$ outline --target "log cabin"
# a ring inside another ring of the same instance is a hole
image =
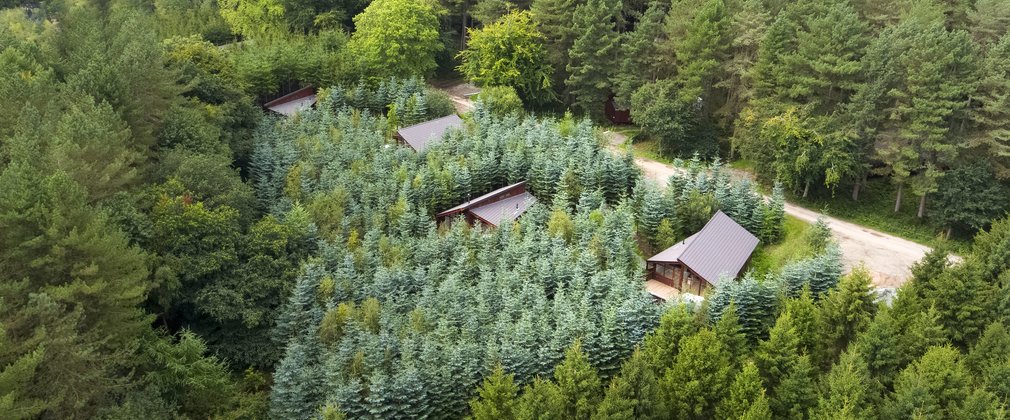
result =
[[[407,127],[401,128],[394,134],[394,138],[401,143],[411,148],[416,152],[420,152],[429,145],[441,140],[448,131],[462,126],[463,122],[456,114],[447,116]]]
[[[646,288],[655,298],[665,301],[679,294],[690,294],[701,296],[709,289],[717,285],[722,280],[736,278],[743,270],[760,240],[719,210],[701,230],[648,259],[646,264],[647,274]]]
[[[440,224],[457,216],[462,215],[469,224],[478,222],[490,227],[497,227],[504,223],[510,223],[516,220],[531,206],[536,202],[535,197],[526,191],[526,182],[520,182],[495,190],[437,214],[436,219]]]

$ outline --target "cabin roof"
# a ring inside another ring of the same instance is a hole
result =
[[[444,117],[399,129],[397,132],[400,138],[416,151],[420,152],[430,144],[441,139],[449,129],[461,126],[463,122],[457,115],[454,114]]]
[[[477,207],[469,210],[473,215],[497,227],[502,223],[515,221],[520,216],[537,200],[528,191],[524,193]]]
[[[525,188],[525,182],[520,182],[515,184],[509,185],[495,190],[441,212],[435,216],[439,218],[450,216],[467,210],[473,207],[480,207],[481,204],[488,204],[484,202],[489,198],[515,188]]]
[[[269,110],[287,116],[291,116],[300,111],[311,108],[317,102],[316,89],[310,85],[292,92],[282,96],[264,104],[264,107]]]
[[[759,242],[757,238],[721,211],[718,211],[701,230],[687,239],[659,253],[648,260],[650,262],[680,262],[712,285],[717,285],[721,276],[736,276],[747,262]]]

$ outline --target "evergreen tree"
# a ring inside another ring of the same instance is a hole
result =
[[[818,403],[817,386],[817,371],[810,361],[810,356],[803,355],[798,357],[796,362],[777,387],[775,388],[770,403],[771,410],[776,418],[801,420],[808,418],[808,412]]]
[[[737,366],[742,362],[743,356],[749,351],[749,345],[746,335],[742,332],[735,304],[731,303],[722,313],[712,329],[728,351],[730,352],[732,365]]]
[[[890,418],[907,417],[919,415],[929,417],[946,418],[952,416],[970,395],[970,378],[964,368],[958,351],[950,347],[934,347],[900,373],[895,381],[894,394],[884,406],[881,414]]]
[[[553,382],[537,377],[531,384],[524,388],[523,394],[515,404],[514,410],[516,419],[563,418],[567,412],[568,408],[566,404],[566,400],[559,386]]]
[[[590,116],[601,117],[602,105],[607,99],[611,91],[610,82],[612,72],[615,68],[613,64],[616,57],[618,36],[614,26],[614,11],[605,0],[589,0],[584,4],[576,6],[572,30],[578,35],[569,51],[569,60],[566,69],[569,75],[564,84],[574,99],[574,105]]]
[[[867,370],[865,362],[854,352],[845,352],[824,379],[823,391],[818,399],[817,405],[810,410],[810,419],[857,419],[874,418],[876,414],[875,405],[877,397],[875,387]]]
[[[664,412],[677,413],[677,418],[694,419],[713,418],[717,403],[727,397],[733,373],[729,354],[712,330],[704,329],[694,335],[681,339],[680,350],[675,359],[673,366],[666,371],[660,383],[661,393],[661,402]]]
[[[700,328],[685,304],[676,304],[666,310],[660,319],[659,326],[646,337],[642,347],[642,352],[650,367],[660,372],[672,366],[678,353],[681,351],[680,344],[683,338],[693,335]]]
[[[589,363],[588,359],[581,349],[581,343],[577,341],[566,351],[564,360],[555,368],[554,379],[565,402],[565,410],[564,417],[576,419],[587,419],[594,413],[599,401],[598,397],[602,392],[602,387],[600,379],[594,368]]]
[[[652,419],[661,417],[658,407],[658,379],[654,370],[648,365],[645,355],[637,349],[622,366],[619,375],[615,377],[607,388],[604,396],[592,418],[595,420],[612,419],[616,420],[630,418]]]
[[[860,267],[853,270],[853,272],[843,278],[836,289],[830,291],[821,303],[821,317],[823,321],[825,345],[825,350],[830,357],[827,361],[834,360],[834,357],[841,353],[856,336],[865,330],[871,321],[875,309],[869,275],[865,269]]]
[[[513,383],[513,374],[506,374],[500,364],[483,381],[477,392],[477,396],[469,402],[472,417],[478,420],[512,418],[517,402],[518,387]]]
[[[747,415],[758,400],[764,399],[765,390],[762,386],[762,381],[757,368],[753,362],[744,363],[742,370],[738,372],[729,388],[728,397],[719,402],[716,411],[718,418],[732,419],[741,418],[754,418]],[[765,400],[765,410],[767,410],[767,401]]]
[[[1004,179],[1010,176],[1010,162],[1006,158],[1010,152],[1010,114],[1007,110],[1010,99],[1010,73],[1007,69],[1010,62],[1010,36],[1004,34],[987,52],[981,64],[980,79],[976,91],[971,95],[972,105],[968,110],[970,120],[973,126],[965,146],[971,149],[973,154],[991,163],[998,177]],[[991,3],[994,1],[984,1],[980,3]],[[1010,18],[1010,14],[1003,17]]]
[[[674,25],[669,23],[672,18],[668,18],[666,37],[673,42],[678,66],[675,79],[679,88],[678,94],[682,100],[693,101],[697,98],[714,99],[705,94],[715,80],[720,62],[724,60],[728,49],[729,17],[726,12],[726,6],[723,0],[708,0],[700,5],[689,24],[685,28],[683,37],[678,36]],[[674,7],[671,12],[682,13],[681,9]]]
[[[769,338],[760,342],[754,352],[753,359],[761,375],[765,388],[775,391],[786,376],[792,372],[801,354],[799,347],[799,338],[793,324],[791,312],[783,312],[769,332]]]
[[[618,51],[620,66],[612,76],[615,103],[618,107],[625,108],[630,107],[632,94],[647,83],[657,81],[661,72],[658,48],[656,41],[662,36],[663,26],[663,20],[667,12],[667,6],[664,2],[654,1],[649,3],[648,7],[635,25],[634,31],[622,32]]]

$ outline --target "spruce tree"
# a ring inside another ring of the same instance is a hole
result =
[[[642,86],[659,78],[661,69],[656,40],[662,35],[663,23],[668,5],[663,2],[652,1],[635,26],[634,30],[621,34],[621,42],[618,51],[620,65],[617,71],[612,75],[615,104],[622,109],[630,106],[632,94]]]
[[[799,347],[799,338],[793,323],[791,312],[783,312],[769,332],[769,338],[760,342],[754,352],[753,359],[761,375],[765,387],[774,392],[787,375],[791,373],[801,354]]]
[[[676,304],[666,310],[660,319],[659,326],[647,336],[642,347],[642,353],[651,368],[661,372],[672,366],[680,349],[680,344],[682,339],[693,334],[698,331],[699,327],[686,305],[682,304]]]
[[[658,379],[654,370],[647,362],[644,354],[637,349],[623,365],[619,373],[610,383],[598,408],[592,418],[596,420],[611,419],[615,420],[629,418],[652,419],[661,417],[658,407]]]

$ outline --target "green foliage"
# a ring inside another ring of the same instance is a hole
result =
[[[937,209],[935,213],[937,220],[945,225],[973,232],[987,228],[989,223],[1005,213],[1010,203],[1006,198],[1010,192],[1004,185],[992,182],[995,174],[985,164],[965,166],[946,172],[940,180],[934,204]]]
[[[768,411],[767,402],[764,398],[765,390],[762,386],[762,382],[756,366],[751,362],[747,362],[736,375],[729,388],[728,397],[720,402],[717,408],[716,413],[719,418],[757,418],[757,413],[750,413],[759,400],[764,400],[764,410]]]
[[[379,0],[370,3],[361,14],[354,17],[355,30],[347,46],[352,56],[367,73],[362,73],[372,80],[379,80],[390,77],[427,76],[437,67],[434,57],[443,47],[438,34],[438,5],[431,1]]]
[[[676,83],[668,80],[661,80],[657,82],[645,84],[631,95],[631,117],[648,135],[659,139],[661,150],[664,154],[675,156],[685,156],[697,153],[706,156],[715,155],[716,144],[711,126],[699,112],[698,103],[695,97],[687,98],[680,94]]]
[[[729,396],[729,390],[733,377],[730,355],[718,338],[711,330],[703,329],[697,334],[683,338],[680,343],[680,349],[671,367],[667,369],[660,383],[662,400],[659,402],[666,412],[678,413],[677,417],[691,419],[712,418],[716,412],[716,404]]]
[[[615,26],[614,10],[606,0],[587,0],[587,2],[576,6],[572,31],[578,34],[569,52],[569,61],[565,70],[570,74],[564,83],[573,100],[574,105],[588,115],[598,118],[602,117],[602,106],[611,92],[610,81],[618,46],[618,37]]]
[[[876,308],[874,304],[870,279],[868,272],[863,267],[857,267],[849,274],[843,277],[836,288],[832,290],[825,296],[821,305],[821,319],[823,320],[825,348],[836,351],[826,362],[830,361],[858,335],[866,329],[872,318]]]
[[[970,377],[964,368],[958,351],[950,347],[934,347],[898,375],[894,387],[894,393],[881,411],[881,415],[893,418],[917,415],[932,417],[949,418],[957,412],[959,406],[965,402],[970,392]]]
[[[544,103],[552,98],[550,89],[552,69],[546,60],[545,41],[544,35],[538,30],[531,14],[525,11],[512,11],[495,22],[478,29],[471,29],[466,49],[460,52],[458,57],[461,63],[458,69],[468,79],[483,86],[485,90],[498,86],[511,87],[524,100],[529,103]],[[494,100],[488,106],[495,110]]]
[[[523,114],[524,110],[523,103],[513,87],[509,86],[487,86],[482,88],[480,93],[476,97],[489,111],[497,115]]]
[[[469,402],[472,417],[476,420],[485,420],[507,418],[513,418],[518,390],[513,380],[513,375],[505,373],[500,365],[495,367],[491,374],[484,379],[477,392],[478,397]]]
[[[283,4],[277,0],[220,0],[218,3],[221,15],[231,28],[232,32],[254,39],[262,39],[279,36],[286,33],[286,23],[284,18],[285,10]]]
[[[564,418],[581,419],[587,419],[594,413],[599,402],[598,397],[602,390],[601,382],[597,373],[590,364],[586,356],[582,351],[581,343],[577,340],[565,353],[564,359],[556,368],[554,372],[554,380],[560,390],[560,394],[563,399],[565,410],[562,414]]]

